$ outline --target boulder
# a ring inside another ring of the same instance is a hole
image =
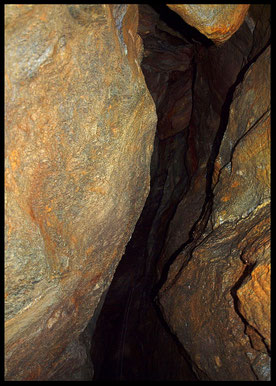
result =
[[[169,8],[176,12],[180,16],[182,17],[185,22],[198,29],[203,34],[217,44],[225,43],[239,28],[243,22],[250,5],[248,4],[167,4]]]
[[[142,40],[137,34],[138,10],[136,5],[17,4],[5,5],[5,223],[5,359],[6,381],[47,380],[78,380],[75,370],[85,362],[85,349],[78,340],[104,296],[140,214],[149,191],[150,165],[156,122],[155,106],[146,86],[140,66],[142,55]]]

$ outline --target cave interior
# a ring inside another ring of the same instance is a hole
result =
[[[109,288],[100,301],[96,325],[87,326],[93,330],[90,352],[95,381],[108,380],[175,380],[194,381],[211,380],[191,359],[188,353],[165,321],[159,301],[159,291],[165,283],[171,266],[183,249],[202,233],[212,210],[212,178],[215,162],[228,121],[233,94],[243,79],[246,72],[269,44],[268,35],[253,34],[246,20],[236,33],[225,44],[217,46],[198,31],[184,22],[179,16],[164,5],[151,5],[141,4],[139,8],[139,33],[143,40],[144,54],[141,66],[149,90],[155,103],[158,120],[151,163],[151,188],[143,210]],[[171,221],[184,197],[195,213],[193,222],[187,220],[186,237],[180,236],[177,248],[169,245],[168,231]],[[198,197],[194,197],[194,205],[190,204],[193,186],[199,178],[201,182]],[[183,263],[183,269],[190,262],[186,259]]]

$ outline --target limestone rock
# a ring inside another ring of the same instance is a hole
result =
[[[212,380],[270,380],[269,306],[270,244],[270,47],[268,47],[248,69],[242,81],[235,91],[231,105],[228,124],[221,143],[214,170],[212,190],[214,197],[207,203],[201,219],[194,231],[193,237],[176,259],[171,267],[167,280],[160,292],[160,302],[167,322],[199,368]]]
[[[142,55],[141,39],[137,34],[138,13],[136,5],[71,5],[59,4],[19,5],[10,4],[5,7],[6,24],[5,39],[5,158],[6,214],[5,249],[6,258],[5,309],[6,321],[5,332],[6,380],[65,380],[79,364],[83,349],[79,342],[79,335],[85,328],[110,282],[142,209],[149,190],[149,168],[156,122],[155,106],[148,92],[140,66]]]
[[[183,20],[197,29],[208,38],[212,40],[216,43],[222,43],[228,40],[239,28],[243,22],[250,5],[248,4],[167,4],[167,6],[181,16]]]

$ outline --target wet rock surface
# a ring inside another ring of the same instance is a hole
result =
[[[75,368],[85,361],[85,350],[79,342],[79,336],[91,318],[103,294],[111,282],[115,270],[140,214],[149,190],[151,157],[156,121],[155,106],[147,89],[140,67],[142,52],[141,38],[137,35],[138,11],[136,6],[120,5],[24,5],[6,5],[5,64],[6,73],[5,116],[6,134],[5,139],[6,229],[5,308],[6,380],[19,380],[72,379]]]

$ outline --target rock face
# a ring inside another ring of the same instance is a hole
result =
[[[210,380],[270,380],[269,358],[270,352],[270,260],[269,252],[270,238],[270,175],[270,89],[269,6],[251,6],[245,22],[233,37],[221,47],[198,47],[195,60],[197,67],[193,98],[192,139],[187,155],[190,165],[195,165],[189,190],[179,204],[170,225],[158,265],[158,270],[161,278],[167,263],[172,263],[167,280],[163,280],[159,297],[160,305],[168,323],[195,363]]]
[[[170,8],[178,14],[189,24],[196,28],[208,38],[218,44],[226,41],[237,31],[243,22],[250,5],[248,4],[174,4],[168,4],[169,9]]]
[[[5,92],[5,172],[6,230],[5,337],[6,380],[70,380],[74,369],[81,366],[86,359],[85,349],[79,342],[79,335],[86,327],[109,284],[142,209],[149,190],[149,168],[156,122],[155,106],[146,86],[140,67],[142,52],[141,38],[137,35],[138,13],[136,5],[5,5],[5,70],[6,87]]]
[[[229,121],[223,136],[213,170],[211,191],[205,202],[201,215],[194,228],[191,238],[172,265],[168,277],[159,294],[159,298],[166,320],[199,368],[212,380],[269,380],[270,372],[269,356],[270,350],[270,301],[269,297],[270,261],[269,251],[270,241],[270,56],[269,46],[249,68],[235,91],[229,113]]]
[[[32,5],[6,5],[5,12],[5,217],[5,247],[6,253],[5,284],[5,340],[6,380],[32,381],[92,380],[93,374],[90,352],[95,369],[94,380],[270,380],[270,67],[270,5],[227,5],[170,5],[181,17],[164,5]],[[183,22],[182,17],[201,32]]]

